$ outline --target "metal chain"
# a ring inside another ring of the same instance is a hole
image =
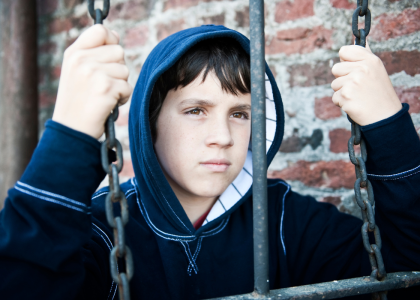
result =
[[[124,227],[127,223],[129,218],[128,207],[126,198],[120,187],[118,174],[122,169],[123,165],[122,148],[120,142],[116,139],[114,123],[117,119],[119,113],[117,105],[108,118],[105,125],[105,134],[106,138],[101,147],[101,156],[102,166],[104,170],[108,175],[109,179],[109,192],[106,197],[105,204],[106,217],[109,225],[113,228],[114,238],[114,245],[110,255],[110,270],[111,276],[114,282],[118,283],[119,287],[119,298],[122,300],[130,300],[129,282],[133,275],[134,269],[132,256],[130,248],[125,243],[125,234]],[[89,14],[95,20],[95,24],[101,24],[108,14],[110,5],[110,0],[103,1],[103,9],[95,9],[94,4],[94,0],[88,0],[88,6]],[[108,154],[111,149],[115,149],[117,156],[116,164],[110,163]],[[120,203],[121,216],[114,216],[113,203]],[[118,268],[118,259],[124,265],[125,261],[125,270],[121,271]]]
[[[379,227],[375,223],[375,205],[373,189],[371,183],[368,179],[365,163],[367,159],[367,155],[366,146],[361,134],[360,126],[348,117],[351,124],[351,136],[348,142],[348,149],[351,162],[355,165],[356,177],[357,178],[354,187],[356,201],[362,211],[362,215],[364,223],[361,230],[363,243],[365,249],[369,255],[369,259],[372,269],[371,278],[375,280],[385,280],[387,275],[385,269],[381,251],[382,244]],[[369,33],[371,25],[371,14],[368,5],[368,0],[357,0],[358,6],[353,14],[352,21],[352,30],[356,40],[356,45],[366,47],[366,37]],[[372,294],[372,299],[379,299],[383,300],[387,299],[387,291]],[[365,24],[364,29],[358,29],[358,16],[365,17]],[[355,156],[354,145],[360,145],[361,156]],[[367,188],[367,199],[363,199],[361,193],[361,188]],[[374,244],[370,243],[369,234],[373,232]]]

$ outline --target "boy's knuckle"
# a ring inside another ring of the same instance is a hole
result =
[[[106,28],[102,25],[100,24],[96,24],[96,25],[92,27],[92,32],[93,30],[95,35],[96,34],[101,37],[101,38],[106,39],[108,33]]]
[[[116,45],[115,48],[114,53],[115,51],[115,54],[118,58],[120,60],[124,58],[125,53],[123,47],[119,45]]]

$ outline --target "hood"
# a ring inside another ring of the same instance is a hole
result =
[[[181,240],[195,239],[196,236],[209,234],[227,222],[229,215],[239,207],[252,193],[252,153],[249,149],[244,167],[238,176],[219,198],[212,208],[201,228],[196,231],[187,216],[165,177],[154,152],[149,122],[149,102],[154,84],[161,74],[171,67],[188,49],[202,40],[223,37],[229,37],[237,40],[247,53],[250,53],[250,40],[240,33],[222,26],[205,25],[200,27],[183,30],[172,35],[161,41],[151,52],[143,66],[133,93],[129,116],[129,133],[131,156],[135,174],[134,184],[137,190],[137,201],[140,209],[148,224],[155,233],[168,239]],[[284,130],[284,117],[283,106],[280,93],[271,72],[266,63],[266,93],[267,163],[270,164],[280,146]]]

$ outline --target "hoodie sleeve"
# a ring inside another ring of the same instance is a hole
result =
[[[383,244],[382,251],[386,272],[409,271],[420,270],[420,233],[419,229],[420,223],[420,141],[408,112],[408,105],[404,104],[403,109],[394,116],[374,124],[362,127],[362,133],[366,143],[368,152],[367,169],[369,179],[373,185],[375,200],[376,223],[380,230]],[[287,250],[287,259],[293,285],[299,285],[369,275],[371,271],[367,253],[363,246],[361,235],[362,221],[351,216],[341,213],[332,205],[318,202],[312,198],[289,192],[285,204],[285,242]],[[411,293],[412,289],[396,291],[398,293]]]
[[[91,137],[52,121],[47,121],[45,132],[33,155],[32,159],[20,180],[9,191],[4,208],[0,213],[0,296],[5,299],[82,299],[81,294],[96,295],[90,299],[104,298],[104,287],[106,279],[101,279],[101,269],[107,268],[100,263],[108,251],[105,244],[101,242],[99,236],[92,238],[92,226],[90,202],[91,196],[105,175],[101,168],[100,155],[100,143]]]

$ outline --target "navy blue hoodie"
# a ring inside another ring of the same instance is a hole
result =
[[[129,207],[130,219],[126,227],[127,243],[133,253],[135,274],[130,283],[132,299],[200,299],[247,293],[253,291],[252,190],[252,159],[250,150],[242,171],[215,204],[201,228],[195,230],[164,176],[153,149],[148,116],[149,101],[153,86],[159,76],[170,67],[192,46],[201,40],[225,37],[236,39],[249,54],[249,40],[239,33],[221,26],[204,26],[179,32],[164,40],[152,51],[143,67],[133,94],[129,122],[130,144],[135,177],[122,185]],[[3,209],[0,214],[0,299],[118,299],[117,285],[109,276],[109,254],[113,244],[112,231],[106,222],[104,203],[108,188],[94,192],[104,177],[100,160],[100,143],[91,137],[49,120],[45,132],[24,175],[9,192]],[[317,202],[314,198],[294,193],[285,181],[268,179],[270,286],[273,289],[371,274],[368,256],[363,247],[360,231],[362,222],[354,217],[341,213],[331,204]],[[405,104],[402,110],[390,118],[362,128],[368,151],[367,169],[375,191],[377,223],[381,230],[383,243],[382,251],[387,271],[420,270],[420,154],[420,142]],[[272,73],[266,66],[267,144],[268,163],[272,161],[281,144],[284,122],[282,101]],[[418,294],[414,289],[399,292],[398,299],[415,299]]]

